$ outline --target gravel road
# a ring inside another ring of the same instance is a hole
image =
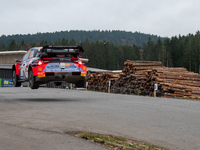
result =
[[[68,149],[97,149],[106,149],[93,143],[75,137],[67,133],[74,131],[87,131],[105,134],[112,134],[118,136],[126,136],[127,138],[144,141],[171,149],[181,149],[185,150],[192,149],[200,149],[200,102],[198,101],[161,98],[157,98],[138,96],[115,94],[110,94],[97,92],[73,90],[40,88],[37,90],[32,90],[29,88],[0,88],[0,150],[25,149],[37,149],[46,150],[57,149],[61,150]]]

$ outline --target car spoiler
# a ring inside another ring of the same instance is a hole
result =
[[[49,53],[83,53],[84,51],[84,49],[80,46],[57,46],[51,45],[47,45],[41,48],[43,49],[40,49],[40,52]]]

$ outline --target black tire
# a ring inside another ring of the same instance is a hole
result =
[[[81,88],[85,86],[85,80],[81,80],[83,81],[79,81],[79,82],[75,84],[76,88]]]
[[[14,87],[20,87],[21,86],[21,82],[18,82],[19,77],[20,76],[16,75],[16,70],[13,70],[12,73],[12,79]]]
[[[32,70],[30,70],[28,75],[29,81],[29,85],[31,89],[38,89],[39,87],[39,83],[36,82],[35,77],[34,75],[33,77],[33,74]]]

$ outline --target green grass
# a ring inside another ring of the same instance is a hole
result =
[[[93,141],[111,149],[116,149],[116,148],[120,150],[122,149],[143,150],[166,150],[166,149],[161,147],[150,144],[143,142],[136,141],[130,140],[125,137],[121,136],[105,135],[104,133],[104,135],[88,132],[83,132],[79,134],[79,137],[83,138],[87,140],[93,140]]]

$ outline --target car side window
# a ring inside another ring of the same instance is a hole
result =
[[[33,56],[34,57],[35,57],[38,51],[38,49],[34,49]]]
[[[32,55],[30,54],[34,54],[33,53],[32,49],[29,54],[29,58],[28,56],[29,59],[33,57],[31,57]]]
[[[38,50],[36,49],[34,49],[30,52],[29,57],[30,58],[31,58],[35,57]]]
[[[24,56],[22,60],[23,61],[24,61],[29,58],[29,55],[31,51],[30,49]]]

